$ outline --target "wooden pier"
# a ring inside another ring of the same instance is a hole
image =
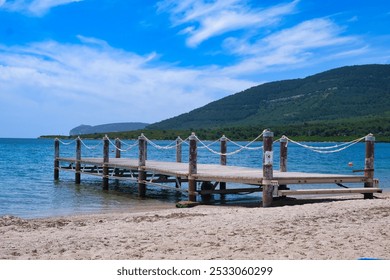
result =
[[[346,194],[357,193],[364,194],[364,198],[372,198],[374,193],[383,192],[376,186],[378,182],[374,178],[374,146],[375,138],[371,135],[365,136],[366,148],[366,153],[364,174],[358,175],[324,174],[320,173],[292,172],[287,172],[287,138],[283,137],[280,140],[280,170],[274,170],[273,145],[273,132],[266,130],[262,133],[263,139],[263,157],[262,168],[252,168],[226,165],[226,137],[220,139],[221,147],[221,159],[220,164],[198,164],[197,159],[198,140],[194,133],[188,138],[189,146],[188,163],[182,162],[182,140],[178,138],[176,148],[176,162],[156,161],[147,159],[147,138],[143,135],[139,136],[138,143],[139,154],[138,158],[121,158],[120,140],[114,143],[117,150],[115,158],[109,158],[109,148],[110,142],[107,136],[103,140],[103,158],[81,158],[81,138],[76,138],[76,158],[60,157],[59,139],[55,139],[54,179],[59,180],[59,171],[71,171],[75,173],[75,182],[79,185],[81,174],[87,174],[101,177],[103,182],[103,189],[109,189],[109,179],[130,180],[137,183],[140,198],[145,196],[147,184],[164,188],[171,188],[177,191],[187,192],[189,201],[196,201],[199,195],[219,194],[223,195],[233,193],[262,192],[262,201],[263,207],[271,207],[274,197],[280,196],[316,194]],[[336,184],[344,188],[289,190],[288,185],[329,184]],[[231,188],[226,184],[231,182],[249,185],[245,188]],[[360,183],[364,186],[360,188],[355,187],[351,188],[345,187],[345,183]]]

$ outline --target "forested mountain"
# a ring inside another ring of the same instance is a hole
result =
[[[286,80],[262,84],[216,101],[185,114],[150,125],[146,129],[186,129],[244,127],[254,126],[259,127],[270,127],[306,125],[313,127],[330,123],[348,127],[359,125],[355,122],[369,122],[373,125],[388,125],[390,121],[390,65],[363,65],[359,66],[350,66],[338,68],[300,79]]]

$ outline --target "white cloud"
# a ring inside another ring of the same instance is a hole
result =
[[[357,37],[343,35],[343,29],[328,19],[314,19],[299,23],[295,26],[273,33],[252,43],[245,38],[241,39],[229,38],[225,40],[225,49],[232,54],[242,57],[242,61],[234,66],[225,68],[225,72],[238,73],[250,73],[254,71],[260,71],[278,65],[282,66],[291,65],[295,66],[299,63],[304,63],[321,53],[322,56],[336,57],[337,53],[339,56],[356,54],[355,49],[359,49],[360,54],[363,49]],[[317,58],[322,61],[325,57]]]
[[[272,25],[280,21],[282,16],[293,13],[296,5],[299,1],[296,0],[286,4],[282,4],[262,9],[249,6],[246,1],[238,0],[220,0],[208,1],[188,0],[180,1],[166,0],[158,3],[158,8],[160,12],[167,12],[171,14],[171,18],[174,26],[184,25],[185,26],[181,33],[187,34],[189,36],[187,40],[187,45],[191,47],[195,47],[210,38],[224,34],[228,32],[250,28],[258,28]]]
[[[211,101],[254,85],[254,82],[220,75],[220,71],[214,67],[195,69],[182,68],[156,60],[157,55],[153,53],[142,56],[103,45],[62,44],[52,41],[22,46],[0,46],[0,119],[8,119],[13,122],[51,123],[51,132],[60,123],[67,123],[65,134],[71,128],[81,123],[96,124],[119,121],[134,121],[153,122],[175,116],[206,104]],[[81,37],[85,41],[94,43],[102,41],[91,38]],[[15,109],[10,112],[8,108],[20,108],[19,113],[15,115]]]
[[[82,0],[13,0],[15,1],[0,0],[0,8],[2,5],[2,8],[10,11],[26,13],[35,16],[41,16],[47,13],[51,9],[58,6],[62,5],[71,4],[69,3],[84,1]]]
[[[218,53],[228,56],[233,56],[231,65],[220,69],[227,75],[238,77],[251,77],[277,66],[283,69],[287,67],[298,68],[305,64],[315,60],[321,61],[350,56],[367,51],[367,47],[358,37],[345,35],[345,30],[329,18],[315,18],[299,22],[292,26],[287,19],[291,14],[299,13],[298,6],[300,1],[296,0],[266,7],[255,7],[256,1],[242,0],[212,0],[208,1],[188,0],[179,1],[175,0],[166,0],[158,2],[158,11],[167,12],[171,15],[171,20],[174,27],[182,27],[180,33],[187,36],[187,46],[196,47],[208,39],[219,36],[223,50]],[[242,32],[228,33],[232,31],[240,31]]]
[[[285,46],[296,49],[303,49],[314,48],[347,43],[351,40],[353,40],[352,37],[348,37],[340,36],[342,29],[331,21],[326,19],[312,19],[314,20],[305,21],[291,28],[283,30],[268,37],[264,40],[267,45],[272,48],[274,47],[278,48]]]

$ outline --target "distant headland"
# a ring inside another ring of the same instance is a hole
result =
[[[74,128],[70,130],[69,135],[72,136],[91,134],[99,133],[120,132],[138,130],[142,129],[149,125],[148,123],[134,122],[125,122],[123,123],[112,123],[93,126],[89,125],[81,125]]]

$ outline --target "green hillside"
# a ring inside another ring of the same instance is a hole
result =
[[[250,127],[263,128],[267,127],[276,128],[303,127],[305,135],[312,134],[318,129],[328,128],[340,134],[340,130],[349,135],[359,134],[360,130],[387,135],[390,121],[390,65],[364,65],[360,66],[350,66],[334,69],[301,79],[288,80],[266,83],[221,99],[182,115],[147,126],[147,129],[216,129],[234,127],[239,128],[245,131]],[[305,131],[305,127],[310,129]]]

